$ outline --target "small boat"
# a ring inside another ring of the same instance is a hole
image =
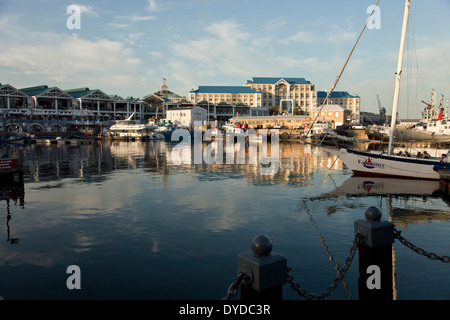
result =
[[[25,139],[24,137],[8,137],[10,138],[2,139],[0,140],[0,144],[23,144]]]
[[[331,128],[331,124],[329,122],[317,121],[310,126],[306,125],[305,124],[304,131],[304,137],[309,138],[315,139],[319,139],[325,135],[332,132]]]

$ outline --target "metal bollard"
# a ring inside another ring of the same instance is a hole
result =
[[[375,207],[369,207],[365,213],[366,220],[357,220],[354,225],[355,235],[359,233],[364,237],[358,247],[359,257],[359,270],[360,276],[358,281],[359,297],[360,300],[372,300],[376,299],[389,300],[393,300],[393,287],[392,244],[394,241],[394,226],[391,222],[381,221],[381,211]]]
[[[252,251],[243,252],[237,256],[237,267],[238,273],[243,272],[246,276],[242,282],[241,287],[241,300],[282,300],[282,286],[286,283],[287,277],[287,259],[284,257],[272,251],[272,240],[268,237],[264,235],[259,235],[252,240]]]

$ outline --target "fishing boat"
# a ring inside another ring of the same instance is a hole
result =
[[[392,112],[391,124],[389,130],[389,143],[387,153],[372,151],[360,151],[349,148],[336,148],[324,147],[325,150],[335,155],[352,171],[354,175],[363,176],[376,176],[402,178],[432,180],[439,180],[440,176],[439,171],[450,167],[450,163],[441,162],[440,159],[427,159],[399,156],[393,154],[394,134],[396,125],[400,86],[405,45],[409,14],[410,10],[411,0],[406,0],[405,5],[397,67],[395,88]]]

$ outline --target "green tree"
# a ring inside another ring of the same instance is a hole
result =
[[[269,110],[269,115],[279,115],[279,107],[277,106],[273,106],[269,107],[268,112]]]
[[[295,107],[297,108],[294,108],[294,115],[304,115],[304,111],[299,107]]]

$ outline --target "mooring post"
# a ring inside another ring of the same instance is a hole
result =
[[[282,300],[282,286],[286,283],[287,277],[287,258],[272,251],[272,240],[268,237],[264,235],[259,235],[252,240],[252,250],[239,254],[237,258],[237,269],[238,273],[244,272],[245,276],[241,284],[241,300]]]
[[[364,300],[374,299],[393,300],[392,244],[394,241],[394,225],[386,221],[381,221],[381,211],[376,207],[369,207],[365,213],[366,220],[357,220],[354,225],[355,235],[360,234],[362,239],[358,246],[359,258],[359,270],[360,276],[358,281],[359,299]]]

